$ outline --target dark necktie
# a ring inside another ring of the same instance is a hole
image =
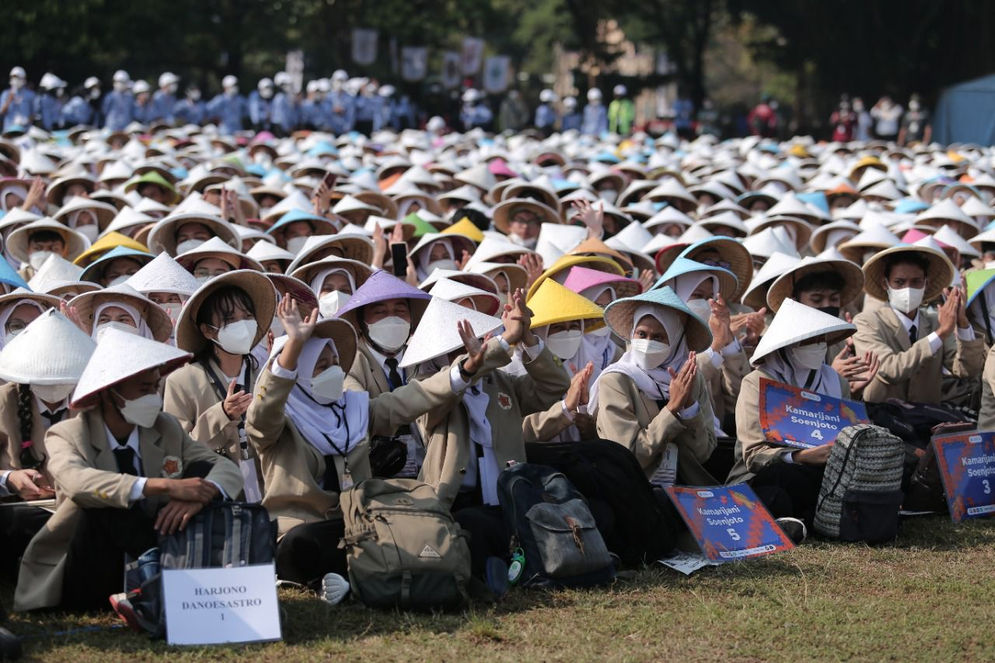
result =
[[[53,412],[41,412],[41,416],[48,421],[48,427],[60,422],[66,414],[67,410],[63,408]]]
[[[385,364],[388,369],[388,380],[390,388],[390,392],[404,384],[403,379],[398,371],[398,360],[394,357],[389,357],[385,359]]]
[[[911,344],[915,344],[917,340],[917,335],[918,331],[916,325],[912,325],[909,330],[909,338]]]
[[[139,474],[137,469],[135,452],[130,446],[124,445],[119,445],[114,451],[120,473],[136,476]]]

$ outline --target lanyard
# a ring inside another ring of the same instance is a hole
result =
[[[220,380],[207,362],[199,362],[204,369],[212,383],[216,392],[223,403],[227,395],[227,388]],[[245,432],[245,412],[239,418],[237,423],[239,442],[240,455],[243,460],[249,459],[247,436]],[[252,392],[252,373],[249,366],[243,366],[243,374],[246,378],[245,390],[248,394]]]

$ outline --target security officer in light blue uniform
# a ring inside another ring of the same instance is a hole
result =
[[[286,72],[278,72],[274,80],[277,90],[270,107],[270,118],[271,130],[280,136],[288,136],[294,129],[298,121],[295,94],[293,90],[291,76]]]
[[[271,117],[273,96],[275,91],[273,81],[267,77],[260,80],[257,84],[257,89],[250,94],[248,100],[248,109],[250,122],[254,131],[271,130]]]
[[[104,118],[104,126],[112,131],[121,131],[134,120],[134,114],[135,110],[134,97],[131,91],[132,83],[127,71],[119,70],[113,76],[113,90],[104,97],[102,104],[102,114]]]
[[[586,135],[599,136],[608,131],[608,121],[606,108],[602,103],[602,94],[600,90],[596,88],[589,89],[587,95],[588,102],[583,111],[583,118],[581,128],[581,133]]]
[[[207,106],[207,119],[217,119],[222,133],[229,135],[242,130],[244,125],[244,120],[247,114],[247,107],[245,98],[239,94],[238,79],[232,75],[228,75],[223,78],[222,83],[223,92],[212,99]]]
[[[26,72],[21,66],[14,66],[10,72],[10,86],[0,94],[0,116],[3,120],[3,130],[8,131],[15,127],[20,127],[26,130],[32,123],[35,111],[35,94],[26,88]]]
[[[177,76],[170,72],[165,72],[159,76],[158,83],[159,88],[153,95],[148,113],[148,121],[160,121],[172,125],[175,120],[176,107],[178,102],[176,95],[179,80]]]

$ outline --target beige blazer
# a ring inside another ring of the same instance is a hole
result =
[[[524,363],[526,375],[514,376],[494,369],[510,363],[510,356],[497,339],[490,339],[487,346],[483,365],[478,372],[481,376],[476,384],[483,388],[489,397],[486,413],[492,432],[493,446],[499,469],[505,468],[509,461],[525,462],[523,416],[549,407],[561,399],[570,384],[566,372],[546,346],[533,361]],[[459,399],[455,398],[443,406],[429,411],[417,420],[418,427],[426,444],[426,456],[418,479],[436,488],[441,501],[450,506],[459,492],[469,462],[476,462],[476,457],[471,457],[469,437],[469,418]]]
[[[764,378],[776,381],[774,377],[758,368],[746,376],[742,382],[736,409],[736,426],[735,463],[726,481],[729,484],[741,483],[749,480],[757,473],[773,463],[785,462],[784,455],[797,450],[796,448],[768,443],[764,435],[760,421],[760,379]],[[843,378],[839,377],[843,399],[850,397],[849,383]]]
[[[712,408],[721,423],[728,413],[734,412],[737,398],[742,380],[750,371],[750,366],[745,350],[741,350],[723,358],[723,364],[717,368],[708,357],[697,354],[697,362],[699,371],[704,377],[711,399]]]
[[[102,413],[95,409],[51,427],[46,435],[46,447],[49,454],[49,468],[56,481],[57,509],[30,543],[21,562],[14,602],[15,610],[27,610],[56,606],[60,604],[67,552],[83,508],[128,508],[130,492],[138,477],[119,473],[115,455],[108,442]],[[161,413],[152,427],[139,429],[139,445],[142,463],[147,477],[176,478],[190,462],[205,461],[214,466],[206,478],[220,485],[230,497],[242,492],[242,477],[237,466],[192,440],[171,415]],[[166,503],[166,497],[146,497],[151,512]]]
[[[371,398],[390,392],[389,384],[386,375],[377,360],[372,354],[367,344],[360,338],[357,347],[356,357],[353,365],[346,376],[345,389],[357,391],[365,391],[369,393]]]
[[[165,380],[164,397],[164,411],[174,416],[192,438],[213,451],[222,452],[232,459],[239,459],[238,421],[230,419],[223,409],[223,402],[203,365],[198,362],[192,362],[169,374]],[[215,369],[215,374],[226,388],[230,380]]]
[[[613,441],[628,448],[639,462],[647,478],[651,478],[660,465],[666,445],[672,442],[678,446],[678,481],[690,485],[706,485],[714,483],[715,479],[701,466],[711,455],[717,444],[714,428],[714,416],[704,375],[697,373],[692,396],[699,405],[699,413],[688,419],[680,419],[641,392],[632,379],[622,373],[603,373],[599,379],[598,409],[596,414],[598,435],[602,438]]]
[[[981,384],[982,393],[978,424],[978,429],[982,431],[995,431],[995,345],[987,354],[984,366]]]
[[[20,458],[22,440],[19,414],[19,385],[15,383],[7,383],[0,386],[0,470],[22,469]],[[30,403],[32,424],[31,431],[32,448],[31,452],[35,459],[42,463],[40,469],[51,483],[52,477],[48,473],[44,431],[47,423],[41,416],[36,399],[32,393]],[[64,418],[69,418],[76,413],[67,412]]]
[[[285,412],[285,405],[296,380],[278,377],[267,368],[262,371],[255,389],[253,402],[247,413],[246,428],[250,444],[254,447],[260,461],[265,489],[262,503],[277,520],[281,536],[296,525],[339,517],[339,493],[324,491],[322,485],[326,468],[324,457],[316,448],[304,439]],[[347,457],[352,482],[356,483],[371,476],[369,461],[369,438],[376,435],[392,436],[400,426],[411,423],[420,415],[446,402],[453,396],[448,369],[421,381],[413,382],[392,392],[387,392],[370,399],[367,438],[353,449]],[[341,484],[345,476],[345,464],[336,464]]]
[[[876,353],[881,361],[876,378],[863,390],[863,399],[868,402],[882,402],[894,397],[909,402],[939,403],[942,399],[942,373],[944,367],[958,378],[978,378],[984,362],[984,343],[982,337],[966,342],[959,340],[954,333],[944,341],[942,348],[935,355],[931,353],[927,336],[939,327],[936,314],[920,308],[918,338],[914,345],[910,343],[908,334],[897,313],[888,305],[870,311],[864,310],[853,320],[858,329],[853,338],[856,352],[861,355],[868,351]]]

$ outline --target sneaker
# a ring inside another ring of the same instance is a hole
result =
[[[494,556],[486,558],[485,567],[485,578],[487,586],[495,596],[499,598],[504,596],[508,591],[509,587],[508,568],[507,564],[500,558]]]
[[[331,605],[336,605],[343,601],[348,594],[351,588],[349,582],[343,577],[336,573],[327,573],[322,580],[321,590],[319,594],[320,598]]]
[[[129,599],[127,593],[122,592],[110,596],[109,601],[114,612],[123,619],[130,628],[137,632],[145,632],[141,621]]]
[[[801,544],[807,537],[807,529],[803,521],[799,519],[791,517],[782,517],[776,519],[777,524],[781,527],[782,530],[795,545]]]

